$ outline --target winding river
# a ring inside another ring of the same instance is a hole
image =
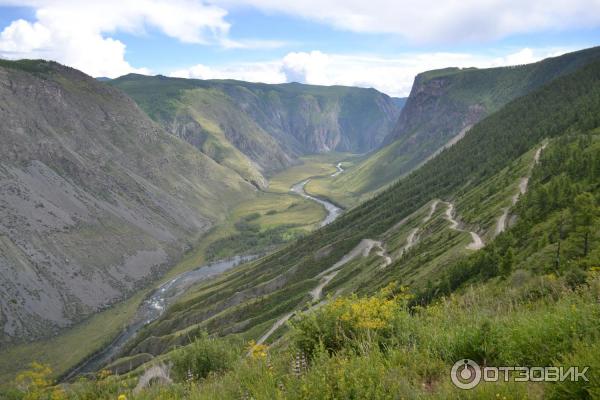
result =
[[[250,255],[242,256],[238,255],[228,259],[214,262],[183,273],[156,288],[148,298],[142,302],[128,326],[109,344],[105,348],[94,354],[64,375],[61,381],[68,381],[79,375],[94,372],[118,358],[128,341],[132,338],[146,325],[158,319],[171,304],[196,283],[218,275],[240,264],[256,259],[258,255]],[[292,186],[291,191],[305,198],[316,202],[325,207],[327,214],[319,226],[324,226],[334,221],[341,214],[342,209],[327,201],[310,195],[305,192],[304,187],[311,179],[307,179]],[[341,162],[336,165],[338,170],[334,175],[342,173]]]
[[[336,165],[337,171],[332,174],[331,173],[331,177],[335,177],[340,174],[344,172],[344,169],[342,167],[342,163],[340,162]]]
[[[312,196],[306,193],[304,189],[305,185],[311,180],[307,179],[292,186],[291,191],[298,194],[304,198],[309,199],[318,203],[325,207],[327,215],[320,225],[321,227],[326,225],[332,222],[341,214],[343,210],[341,208],[326,200]]]
[[[114,340],[103,349],[85,360],[66,374],[60,381],[67,381],[79,375],[94,372],[115,360],[126,344],[133,337],[146,325],[156,320],[163,314],[167,307],[171,304],[196,283],[215,276],[243,263],[256,259],[257,255],[248,255],[244,256],[235,256],[229,259],[214,262],[183,273],[158,287],[149,297],[141,303],[130,323]]]

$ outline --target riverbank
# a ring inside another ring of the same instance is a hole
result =
[[[230,258],[207,264],[179,274],[157,288],[141,303],[131,321],[112,342],[77,365],[62,377],[62,381],[68,381],[82,374],[91,373],[116,360],[127,343],[145,326],[160,318],[168,306],[178,300],[192,286],[202,281],[216,276],[232,268],[256,258],[256,255],[236,255]],[[318,226],[324,226],[334,221],[343,212],[341,208],[330,202],[310,195],[305,192],[304,187],[310,179],[306,179],[293,185],[289,190],[294,193],[321,206],[326,210],[326,214]],[[336,167],[339,173],[344,172],[339,162]]]

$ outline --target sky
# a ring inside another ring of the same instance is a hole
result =
[[[489,67],[522,64],[600,44],[600,0],[388,0],[102,0],[0,0],[0,59],[37,58],[53,60],[81,70],[92,76],[114,78],[131,72],[201,79],[228,78],[269,83],[297,82],[322,85],[345,85],[375,88],[392,96],[408,96],[416,73],[446,67]]]

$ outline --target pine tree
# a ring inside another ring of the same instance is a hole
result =
[[[594,196],[587,191],[576,196],[573,205],[573,219],[576,227],[575,230],[577,235],[580,239],[582,246],[582,252],[584,257],[588,255],[589,251],[589,241],[591,231],[597,212],[596,202]]]

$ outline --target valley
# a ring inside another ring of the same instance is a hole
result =
[[[182,273],[156,288],[139,306],[135,314],[130,320],[129,325],[107,346],[101,349],[93,356],[69,371],[62,379],[68,381],[81,374],[90,374],[111,363],[119,355],[126,343],[136,335],[142,327],[158,319],[168,306],[172,304],[190,288],[200,282],[219,275],[230,269],[258,258],[260,255],[234,255],[226,259],[213,262]],[[324,207],[326,211],[326,215],[319,224],[320,228],[332,222],[341,214],[342,210],[336,206],[324,200],[307,195],[303,189],[308,180],[292,185],[289,190]],[[293,314],[288,314],[276,322],[274,326],[256,342],[263,343],[274,331],[285,323]],[[329,282],[325,280],[311,293],[315,301],[319,299],[321,289]],[[343,173],[338,163],[336,173]],[[370,249],[364,248],[361,253],[368,254]],[[261,248],[254,247],[253,250],[261,250]]]
[[[89,319],[51,339],[14,346],[10,349],[0,350],[0,378],[6,379],[11,376],[15,358],[24,369],[31,361],[51,362],[55,371],[67,380],[81,373],[89,373],[110,362],[122,349],[125,344],[145,325],[159,317],[167,306],[200,281],[217,273],[221,273],[255,256],[247,254],[248,249],[243,249],[242,254],[237,254],[239,247],[219,246],[219,251],[215,254],[215,243],[233,236],[248,237],[254,233],[236,229],[236,223],[250,219],[261,231],[268,232],[279,228],[281,237],[276,243],[254,244],[250,250],[268,252],[303,233],[313,230],[332,221],[339,216],[342,210],[329,202],[302,193],[294,194],[294,189],[311,177],[331,174],[339,171],[336,160],[353,156],[345,153],[303,157],[300,164],[287,169],[273,177],[269,189],[258,193],[254,199],[240,203],[226,219],[211,230],[208,235],[157,283],[156,290],[150,287],[129,299],[95,315]],[[54,350],[71,347],[79,348],[79,352],[65,353]],[[96,337],[95,341],[85,340],[86,346],[80,346],[83,337]],[[168,298],[162,296],[167,286],[177,290],[166,291]],[[218,257],[226,257],[222,260],[213,261]],[[93,353],[92,357],[87,359],[88,355]]]
[[[132,74],[101,82],[60,64],[41,61],[0,61],[0,113],[7,122],[0,130],[0,257],[2,297],[0,301],[0,380],[8,382],[34,361],[48,364],[61,386],[47,385],[45,394],[62,387],[76,398],[175,398],[222,399],[323,398],[457,398],[466,393],[472,398],[588,398],[599,389],[597,375],[589,382],[520,385],[508,381],[482,385],[470,392],[458,392],[446,376],[454,361],[469,358],[483,365],[599,365],[592,357],[600,347],[600,275],[600,49],[592,48],[524,65],[492,68],[449,68],[418,73],[406,103],[372,89],[294,84],[263,84],[229,80],[186,79]]]

